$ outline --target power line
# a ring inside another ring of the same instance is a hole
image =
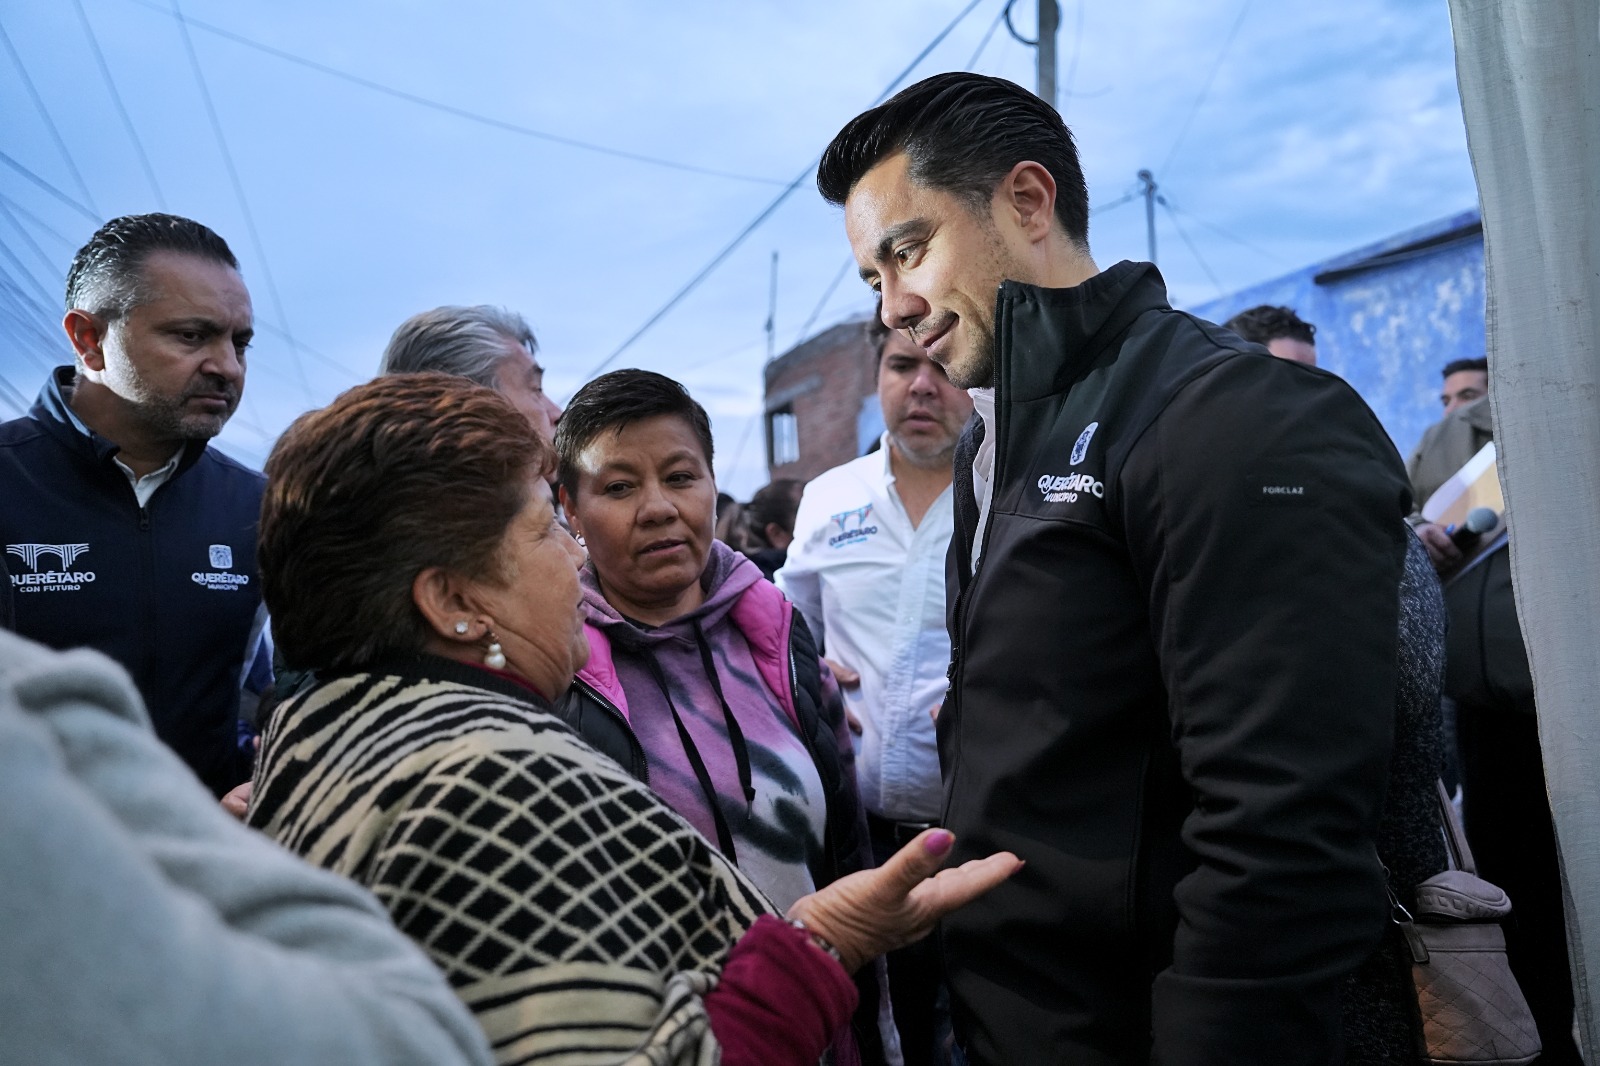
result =
[[[2,25],[0,25],[0,43],[11,58],[36,109],[44,121],[56,145],[86,202],[99,213],[92,195],[68,147],[31,78],[20,56]]]
[[[1275,253],[1246,240],[1171,203],[1167,203],[1169,209],[1235,243],[1288,267],[1295,266],[1290,261]]]
[[[0,205],[6,205],[31,222],[39,229],[55,238],[64,246],[70,249],[77,249],[77,244],[21,205],[21,204],[0,192]]]
[[[1180,223],[1164,197],[1156,196],[1156,202],[1166,209],[1173,226],[1180,236],[1212,283],[1218,295],[1225,295],[1226,291]]]
[[[1089,211],[1090,218],[1137,199],[1141,194],[1141,190],[1135,190],[1115,200],[1097,206]]]
[[[123,125],[132,141],[144,172],[155,194],[158,206],[165,212],[166,203],[153,167],[113,78],[90,21],[80,0],[72,0],[81,24],[88,39],[103,80],[112,97]]]
[[[5,218],[44,265],[51,277],[52,281],[64,282],[64,278],[60,273],[56,264],[21,223],[8,200],[0,195],[0,215]]]
[[[793,192],[810,176],[821,159],[819,154],[774,199],[695,275],[610,354],[585,376],[585,381],[595,377],[618,358],[683,300],[784,203]],[[873,102],[874,107],[883,102],[960,23],[983,0],[971,0],[944,29],[940,31]]]
[[[39,296],[41,301],[40,305],[41,310],[50,304],[52,297],[33,273],[12,250],[6,242],[0,241],[0,253],[15,266],[18,276],[27,282]]]
[[[178,0],[172,0],[172,9],[179,23],[181,36],[200,91],[207,115],[224,162],[251,239],[261,263],[263,276],[278,319],[283,326],[306,400],[312,403],[312,392],[299,355],[299,347],[292,334],[273,275],[240,178],[228,147],[224,132],[188,29],[188,23],[182,15]]]
[[[962,69],[969,71],[973,69],[1000,25],[1005,19],[1010,5],[1008,2],[1001,8],[983,36],[977,48]]]
[[[826,305],[855,262],[853,255],[847,257],[831,281],[802,327],[794,343],[797,345],[806,339],[812,326],[818,318]]]
[[[2,151],[0,151],[0,161],[14,170],[47,193],[92,221],[98,226],[103,220],[97,211],[85,206],[61,191],[51,183],[37,175]]]
[[[1164,175],[1168,172],[1182,142],[1193,120],[1207,97],[1224,60],[1248,13],[1252,0],[1244,0],[1239,12],[1226,37],[1208,76],[1188,115],[1179,131],[1167,158],[1160,169]]]
[[[150,0],[127,0],[132,3],[175,17],[182,23],[283,60],[403,101],[507,132],[637,162],[686,172],[738,181],[776,186],[784,184],[781,180],[745,174],[676,161],[593,143],[517,124],[426,97],[363,77],[257,41],[226,29],[164,9]]]
[[[369,378],[340,361],[301,341],[296,340],[286,331],[265,321],[255,324],[263,331],[280,337],[297,345],[299,349],[319,362],[347,376],[354,382],[359,383],[369,380]]]
[[[1062,96],[1067,99],[1073,98],[1074,94],[1073,88],[1078,67],[1083,36],[1085,0],[1077,0],[1076,7],[1075,25],[1073,46],[1066,79],[1062,92]]]

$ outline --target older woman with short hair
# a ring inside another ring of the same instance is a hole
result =
[[[856,994],[847,974],[885,949],[925,933],[939,915],[1007,877],[1019,864],[1004,854],[923,880],[950,848],[949,833],[929,833],[883,870],[857,875],[793,903],[787,925],[757,888],[690,826],[549,712],[588,654],[579,609],[581,552],[556,521],[546,481],[552,453],[522,415],[494,392],[443,374],[382,377],[295,421],[272,452],[259,539],[263,590],[290,665],[316,671],[316,685],[277,708],[265,734],[249,821],[301,856],[366,884],[444,971],[485,1030],[500,1063],[711,1063],[815,1063],[849,1016]]]

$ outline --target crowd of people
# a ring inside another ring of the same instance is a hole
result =
[[[1407,928],[1422,885],[1451,865],[1437,797],[1441,774],[1458,786],[1480,873],[1512,894],[1511,959],[1551,1066],[1577,1063],[1555,841],[1543,792],[1532,692],[1504,556],[1421,519],[1420,504],[1492,436],[1483,361],[1445,367],[1442,420],[1406,466],[1360,396],[1316,363],[1315,329],[1287,308],[1257,307],[1218,327],[1172,309],[1151,263],[1096,264],[1089,250],[1087,193],[1072,136],[1048,104],[1000,79],[955,73],[927,79],[851,121],[825,150],[817,175],[880,307],[868,327],[885,430],[873,450],[809,481],[775,480],[742,505],[717,491],[710,419],[681,383],[644,369],[615,370],[585,384],[563,409],[546,395],[534,332],[504,308],[441,306],[395,329],[370,380],[295,420],[258,474],[210,446],[242,395],[254,325],[250,295],[226,241],[200,223],[164,213],[121,217],[101,226],[70,264],[64,325],[74,361],[53,371],[28,415],[0,426],[0,929],[0,1062],[930,1064],[1418,1064],[1428,1060]]]

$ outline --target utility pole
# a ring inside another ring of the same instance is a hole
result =
[[[778,279],[778,267],[779,255],[778,251],[774,249],[771,259],[771,264],[769,294],[769,311],[765,326],[765,330],[767,338],[767,358],[770,362],[775,356],[775,321]]]
[[[1056,49],[1060,10],[1056,0],[1038,0],[1037,59],[1037,94],[1054,108],[1058,108],[1057,95],[1057,72]]]
[[[1060,12],[1056,0],[1038,0],[1037,37],[1029,40],[1018,32],[1012,20],[1011,11],[1017,0],[1008,0],[1002,12],[1007,29],[1013,38],[1023,45],[1037,49],[1037,95],[1053,108],[1057,108],[1056,67],[1056,41],[1059,24]]]
[[[1142,193],[1146,202],[1148,256],[1150,263],[1156,263],[1156,245],[1155,212],[1157,185],[1150,170],[1142,169],[1137,173],[1137,178],[1143,185]]]

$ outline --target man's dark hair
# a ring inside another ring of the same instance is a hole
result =
[[[460,377],[433,372],[383,376],[342,393],[330,406],[301,416],[282,435],[268,459],[257,547],[263,597],[274,621],[278,648],[289,667],[302,670],[346,669],[424,650],[431,629],[413,601],[413,579],[434,565],[471,578],[499,581],[507,577],[503,547],[507,530],[527,503],[530,478],[547,474],[555,459],[550,446],[502,395]]]
[[[972,211],[985,217],[996,186],[1017,163],[1030,160],[1047,168],[1057,185],[1055,213],[1067,238],[1087,250],[1088,193],[1072,135],[1054,108],[1014,82],[958,71],[925,79],[850,121],[827,147],[817,172],[817,187],[826,201],[841,206],[855,185],[875,166],[898,151],[907,154],[910,179],[925,187],[946,191],[964,200]]]
[[[570,496],[577,496],[578,461],[584,450],[603,433],[619,431],[634,422],[661,416],[679,417],[689,425],[702,446],[707,467],[712,465],[713,445],[710,421],[704,409],[680,383],[661,374],[639,369],[622,369],[605,374],[584,385],[570,401],[558,423],[555,437],[559,480]]]
[[[1453,360],[1443,368],[1442,377],[1446,379],[1456,373],[1468,371],[1488,373],[1488,365],[1486,357]]]
[[[109,321],[122,317],[146,299],[141,271],[150,254],[165,251],[197,256],[239,270],[238,261],[225,241],[211,229],[193,220],[169,214],[155,213],[119,217],[104,224],[75,255],[66,279],[65,310],[79,309]]]
[[[1260,305],[1240,313],[1227,321],[1223,326],[1247,341],[1263,345],[1280,338],[1288,338],[1314,345],[1315,327],[1299,318],[1293,309],[1284,306]]]

